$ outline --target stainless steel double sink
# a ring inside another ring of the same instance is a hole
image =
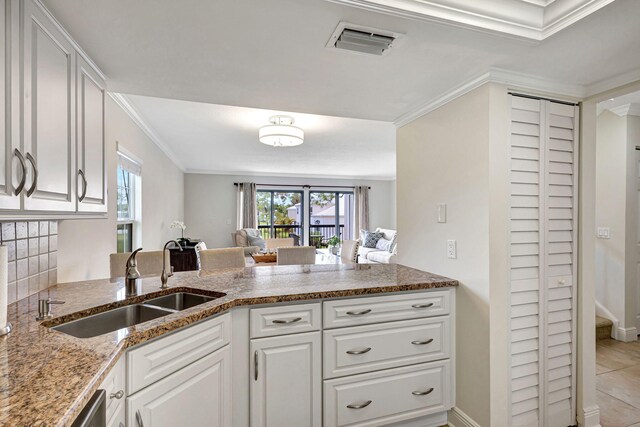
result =
[[[52,329],[80,338],[89,338],[132,326],[203,304],[227,294],[214,292],[215,296],[204,295],[187,292],[178,292],[149,299],[136,304],[127,305],[51,327]]]

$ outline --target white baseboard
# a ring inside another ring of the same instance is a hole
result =
[[[475,421],[469,416],[457,407],[453,407],[448,414],[448,425],[452,427],[481,427],[480,424]]]
[[[613,330],[613,338],[618,341],[629,342],[638,341],[638,330],[636,327],[626,328],[618,327]]]
[[[583,408],[582,413],[578,417],[578,423],[580,427],[601,427],[600,422],[600,415],[599,408],[596,404],[594,406]]]
[[[407,420],[389,424],[387,424],[387,427],[441,427],[447,424],[447,412],[441,412],[439,413],[433,414],[409,420]]]

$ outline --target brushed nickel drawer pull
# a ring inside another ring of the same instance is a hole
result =
[[[26,159],[31,163],[33,170],[33,181],[31,187],[27,190],[26,197],[30,197],[36,189],[38,181],[39,174],[37,166],[37,163],[34,157],[29,153],[26,154]]]
[[[82,178],[83,184],[83,190],[81,194],[80,196],[79,194],[78,200],[81,202],[85,199],[86,195],[88,182],[87,181],[85,174],[81,169],[78,170],[78,175]]]
[[[124,396],[124,392],[123,390],[119,390],[119,391],[110,394],[110,399],[112,399],[114,398],[119,400],[120,399]]]
[[[414,304],[413,303],[412,308],[421,309],[429,308],[433,306],[435,304],[433,303],[427,303],[425,304]]]
[[[419,341],[417,340],[415,341],[410,342],[415,345],[425,345],[429,344],[434,341],[433,340],[431,337],[430,339],[423,341]]]
[[[14,153],[14,154],[18,159],[20,163],[22,175],[20,181],[18,185],[15,189],[14,195],[17,196],[21,193],[24,188],[26,180],[26,165],[24,157],[21,153],[17,148],[15,148]]]
[[[286,320],[281,319],[277,319],[272,321],[272,323],[277,324],[289,324],[301,321],[303,319],[300,317],[295,317],[297,318],[289,319],[284,319]]]
[[[412,395],[418,396],[422,396],[427,395],[434,391],[434,388],[430,388],[425,391],[414,391],[413,390]]]
[[[361,409],[366,407],[370,405],[373,402],[370,400],[367,401],[361,404],[353,404],[347,405],[347,408],[352,409]]]
[[[136,410],[135,416],[138,427],[144,427],[144,423],[141,415],[140,410]]]
[[[257,349],[254,353],[254,381],[257,381],[258,379],[258,353]]]
[[[347,311],[346,314],[349,315],[355,316],[364,315],[369,313],[373,310],[369,309],[364,309],[366,310],[358,311]]]
[[[350,350],[346,351],[347,354],[354,355],[359,355],[364,354],[370,351],[371,351],[372,347],[368,347],[362,350]]]

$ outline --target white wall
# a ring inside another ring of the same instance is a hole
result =
[[[489,216],[490,198],[489,143],[490,139],[489,118],[489,85],[484,85],[399,129],[397,133],[397,211],[399,251],[399,263],[458,279],[461,283],[457,290],[456,381],[457,406],[480,425],[490,426],[490,327]],[[457,240],[458,258],[453,260],[446,257],[446,242],[449,238]],[[447,223],[437,223],[437,203],[447,203]]]
[[[596,300],[615,316],[621,329],[635,328],[637,311],[636,305],[637,271],[636,273],[637,211],[636,177],[637,173],[635,146],[639,143],[630,133],[640,118],[632,116],[619,116],[609,111],[604,111],[598,116],[596,138],[596,222],[598,227],[608,227],[611,231],[611,239],[596,239]]]
[[[106,120],[108,191],[109,214],[107,219],[75,220],[61,221],[59,225],[58,250],[58,279],[59,283],[109,277],[109,254],[116,251],[116,176],[117,162],[116,147],[118,143],[142,162],[142,229],[140,246],[147,250],[156,250],[161,248],[167,239],[178,237],[176,230],[169,229],[169,224],[174,220],[182,220],[184,216],[184,175],[166,155],[155,145],[113,100],[107,97]]]
[[[395,181],[359,180],[344,180],[259,176],[242,176],[207,174],[185,174],[184,201],[185,220],[187,227],[185,236],[201,239],[206,242],[208,247],[227,247],[231,245],[231,233],[236,230],[236,188],[233,182],[254,182],[258,184],[321,185],[352,186],[358,185],[371,187],[370,194],[370,227],[395,228],[395,198],[392,190],[395,186]]]

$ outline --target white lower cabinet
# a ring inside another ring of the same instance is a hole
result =
[[[179,426],[202,427],[218,427],[231,426],[231,405],[229,400],[231,395],[231,362],[229,345],[210,354],[127,398],[127,426],[144,427],[172,427]]]
[[[252,366],[250,392],[250,424],[255,427],[281,427],[286,426],[307,427],[320,427],[322,423],[322,402],[321,391],[322,387],[321,336],[320,332],[303,333],[251,340]]]
[[[448,410],[455,405],[454,374],[455,292],[451,289],[367,297],[243,308],[202,321],[130,349],[116,364],[100,386],[107,392],[107,427],[339,427],[370,427],[375,426],[432,427],[446,424]],[[343,320],[336,322],[321,317],[336,314]]]
[[[107,419],[107,427],[126,427],[126,417],[125,404],[120,404],[117,411],[111,417]]]
[[[325,427],[350,426],[380,426],[446,411],[450,408],[450,391],[449,387],[450,365],[448,360],[440,361],[350,376],[343,378],[324,381],[324,423]]]

